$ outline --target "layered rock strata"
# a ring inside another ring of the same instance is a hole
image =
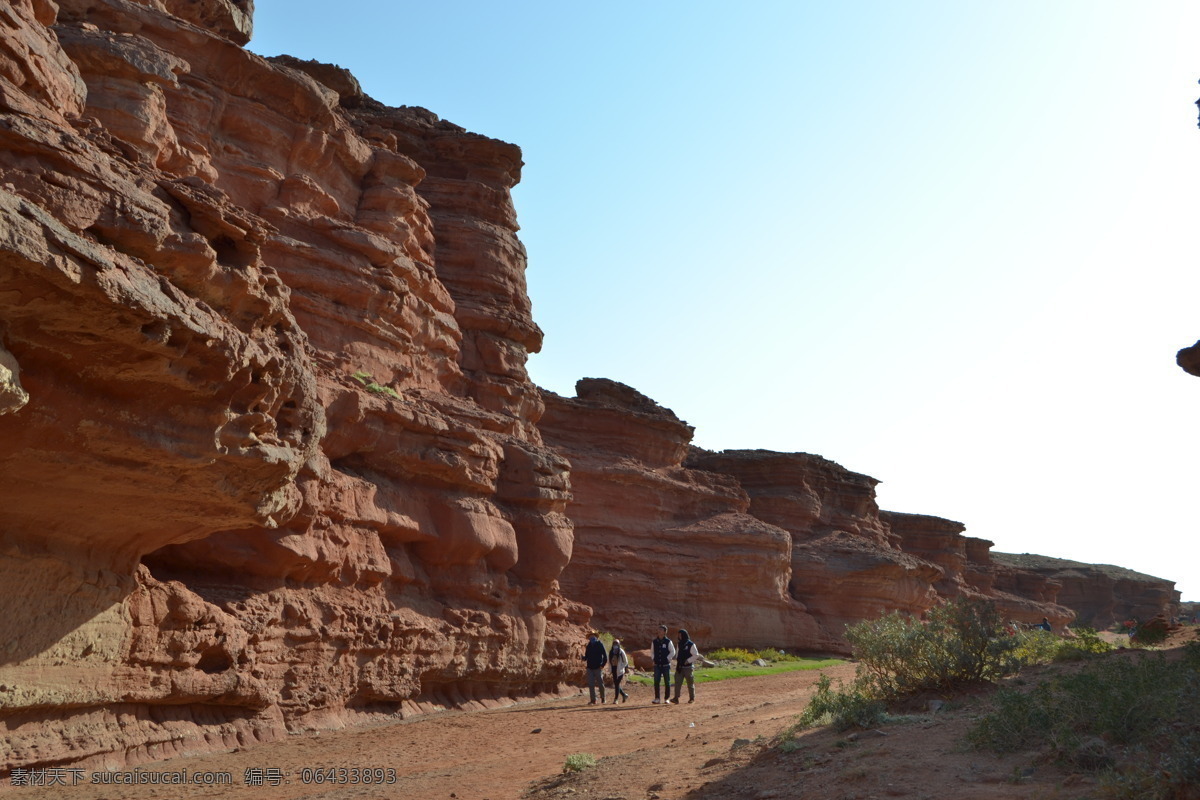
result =
[[[567,511],[575,526],[574,555],[560,577],[564,593],[593,607],[596,624],[622,638],[633,649],[649,645],[660,624],[687,629],[697,641],[752,647],[795,642],[816,649],[831,649],[838,643],[790,593],[792,541],[789,532],[748,513],[750,498],[731,477],[683,467],[693,430],[670,411],[623,384],[603,379],[579,380],[575,399],[545,392],[546,411],[540,423],[546,441],[571,461],[572,499]]]
[[[884,511],[880,516],[899,538],[902,549],[938,565],[943,571],[943,577],[934,583],[933,588],[943,599],[968,598],[986,598],[993,602],[1004,619],[1018,626],[1037,624],[1046,618],[1057,631],[1072,623],[1076,616],[1075,610],[1061,603],[1057,595],[1063,586],[1049,577],[994,561],[991,552],[992,542],[962,535],[966,527],[961,523],[936,517]]]
[[[806,453],[781,453],[759,450],[731,450],[715,453],[693,448],[686,463],[690,467],[735,478],[751,498],[749,513],[787,530],[792,540],[789,594],[810,609],[843,650],[847,649],[843,635],[846,626],[895,611],[917,616],[939,601],[933,585],[943,577],[943,570],[934,564],[900,549],[899,538],[881,517],[875,498],[876,479],[850,471],[827,459]]]
[[[752,450],[710,452],[690,446],[693,429],[671,412],[628,386],[605,379],[582,379],[573,399],[546,393],[546,413],[540,422],[546,441],[572,463],[572,499],[566,511],[575,523],[574,553],[560,579],[567,595],[593,606],[597,626],[645,645],[659,623],[687,628],[696,639],[722,645],[847,652],[846,626],[890,612],[919,615],[935,604],[959,596],[991,598],[1006,618],[1019,623],[1040,622],[1044,616],[1061,627],[1075,615],[1056,602],[1057,582],[990,562],[990,542],[963,536],[963,524],[934,517],[880,511],[875,498],[876,481],[816,455]]]
[[[0,747],[5,767],[81,760],[111,764],[226,746],[351,720],[555,692],[578,671],[573,647],[589,612],[558,592],[557,576],[571,556],[567,463],[539,440],[540,395],[524,374],[525,357],[541,345],[524,290],[525,261],[508,192],[520,177],[520,150],[451,125],[420,109],[386,109],[325,72],[267,61],[247,52],[249,0],[13,0],[0,10],[0,506],[4,507],[0,679]]]
[[[1157,616],[1172,617],[1179,614],[1181,594],[1174,589],[1174,582],[1115,566],[1090,564],[1038,555],[1000,553],[992,553],[992,560],[1021,576],[1034,575],[1057,586],[1057,600],[1077,613],[1077,624],[1102,629],[1130,620],[1143,622]]]

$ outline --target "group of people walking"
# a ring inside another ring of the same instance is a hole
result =
[[[686,680],[690,704],[695,700],[694,665],[702,661],[702,656],[686,630],[679,629],[678,647],[668,635],[667,625],[660,625],[658,633],[652,643],[654,670],[654,704],[667,703],[679,703],[682,686]],[[604,679],[604,666],[610,666],[614,691],[614,703],[628,701],[628,692],[620,686],[629,667],[629,659],[619,640],[615,638],[608,652],[599,638],[599,632],[592,630],[582,659],[586,662],[587,680],[591,704],[596,704],[598,687],[600,704],[607,703]],[[675,684],[674,697],[671,696],[671,666],[673,661],[675,666]],[[665,686],[665,693],[660,696],[660,684]]]

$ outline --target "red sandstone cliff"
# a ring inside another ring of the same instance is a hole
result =
[[[1038,574],[993,564],[987,554],[991,543],[963,536],[963,524],[931,517],[879,511],[875,498],[876,480],[815,455],[754,450],[713,453],[689,446],[693,429],[671,412],[628,386],[605,379],[582,379],[574,399],[546,393],[546,412],[540,423],[546,441],[571,462],[572,498],[566,511],[575,523],[574,555],[560,577],[565,594],[593,606],[595,624],[627,640],[647,642],[659,623],[686,628],[698,639],[722,645],[848,652],[845,626],[895,611],[918,616],[937,602],[962,595],[992,598],[1008,620],[1031,623],[1046,617],[1061,627],[1074,613],[1055,602],[1056,583]]]
[[[295,67],[248,54],[248,1],[16,0],[0,9],[0,505],[4,507],[0,738],[6,767],[89,758],[110,763],[218,747],[355,718],[554,691],[577,670],[573,649],[588,611],[563,599],[555,580],[571,553],[567,464],[539,441],[540,395],[524,373],[525,356],[541,345],[524,290],[524,259],[509,195],[522,167],[518,148],[464,131],[420,109],[387,109]]]
[[[1025,624],[1036,624],[1047,618],[1058,631],[1075,621],[1077,607],[1062,603],[1058,597],[1062,584],[1047,576],[996,560],[990,550],[993,542],[961,535],[966,527],[961,523],[936,517],[884,511],[880,516],[899,538],[901,549],[937,564],[943,569],[943,577],[934,583],[934,588],[941,598],[980,597],[991,599],[1005,620]]]
[[[566,511],[576,526],[573,556],[560,578],[564,593],[593,607],[597,625],[621,637],[631,648],[648,647],[660,624],[687,629],[697,641],[734,646],[785,646],[831,649],[839,643],[791,593],[792,536],[786,531],[747,512],[751,500],[731,477],[683,467],[693,429],[669,411],[624,384],[602,379],[584,379],[577,383],[577,398],[568,399],[546,392],[546,412],[541,421],[544,438],[571,462],[572,499]]]
[[[880,517],[874,489],[878,481],[868,476],[854,473],[825,458],[803,453],[779,453],[757,450],[737,450],[712,453],[694,448],[686,462],[689,467],[734,477],[750,496],[750,514],[787,530],[791,538],[789,594],[806,605],[832,635],[837,649],[845,651],[844,626],[894,611],[920,615],[938,600],[931,585],[942,577],[942,571],[932,563],[903,552],[889,526]],[[793,648],[805,645],[788,642]]]
[[[1174,582],[1110,565],[1095,565],[1031,554],[992,553],[992,560],[1019,575],[1036,575],[1056,585],[1058,601],[1076,612],[1078,624],[1100,629],[1128,620],[1146,621],[1160,615],[1171,617],[1179,613],[1180,593],[1174,590]]]

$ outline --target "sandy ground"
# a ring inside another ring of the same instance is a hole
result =
[[[262,800],[349,798],[455,798],[459,800],[514,800],[521,797],[536,779],[560,774],[568,755],[587,752],[597,757],[643,755],[652,772],[644,785],[654,784],[659,770],[665,777],[680,771],[698,778],[703,762],[728,751],[736,738],[772,737],[803,709],[819,675],[814,670],[699,684],[696,704],[651,705],[652,688],[633,685],[627,704],[590,706],[585,694],[488,711],[443,713],[381,727],[304,735],[235,752],[167,760],[137,767],[147,772],[231,773],[232,786],[92,786],[94,771],[85,769],[77,786],[0,788],[3,797],[126,800],[229,797]],[[306,771],[334,769],[333,781],[363,780],[367,771],[384,770],[384,784],[316,783],[327,775]],[[847,663],[824,671],[849,680],[855,668]],[[66,774],[64,783],[71,783],[77,774]]]
[[[935,711],[920,707],[904,722],[879,731],[850,734],[819,730],[802,733],[789,748],[780,748],[774,738],[792,725],[811,695],[820,673],[812,671],[736,679],[697,686],[697,703],[674,706],[651,705],[652,689],[633,686],[628,704],[591,706],[584,695],[487,711],[449,712],[379,727],[299,736],[234,752],[165,761],[139,767],[143,772],[229,774],[232,784],[220,786],[102,786],[90,784],[95,773],[83,769],[79,786],[0,787],[3,797],[114,800],[233,797],[248,800],[307,800],[404,798],[470,800],[700,800],[710,798],[814,798],[844,800],[902,797],[935,800],[1081,798],[1095,793],[1094,779],[1034,761],[1031,755],[1001,757],[964,748],[965,732],[986,709],[987,695],[950,698]],[[568,755],[587,752],[601,761],[581,774],[562,774]],[[853,678],[854,665],[844,664],[822,670],[836,680]],[[1038,679],[1037,668],[1022,675],[1032,683]],[[68,785],[77,774],[62,775]]]

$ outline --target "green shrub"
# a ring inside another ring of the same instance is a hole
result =
[[[367,384],[365,388],[370,392],[377,394],[384,394],[396,398],[400,396],[397,391],[390,387],[375,383],[372,382]]]
[[[380,384],[374,381],[373,376],[369,373],[361,370],[353,373],[350,377],[362,385],[366,390],[372,393],[386,395],[397,398],[400,396],[396,390],[388,386]]]
[[[1100,639],[1095,629],[1081,628],[1075,631],[1075,638],[1069,639],[1041,629],[1034,629],[1017,633],[1015,637],[1017,644],[1012,655],[1023,665],[1080,660],[1096,654],[1108,652],[1114,649],[1112,645]]]
[[[1013,651],[1013,656],[1022,664],[1043,664],[1055,661],[1060,650],[1061,637],[1049,631],[1036,629],[1020,631],[1015,634],[1016,646]]]
[[[840,682],[838,691],[833,691],[831,679],[826,675],[821,675],[813,698],[799,718],[799,724],[804,727],[830,726],[839,731],[853,727],[864,728],[876,727],[883,722],[886,716],[886,707],[884,703],[867,695],[857,681],[845,689]]]
[[[562,773],[580,772],[597,764],[597,760],[595,756],[589,753],[576,753],[568,756],[562,768]]]
[[[1112,644],[1100,638],[1097,631],[1092,628],[1081,627],[1073,630],[1077,638],[1071,639],[1064,639],[1060,645],[1060,649],[1055,658],[1056,661],[1066,661],[1077,660],[1094,655],[1110,652],[1115,649]]]
[[[866,728],[879,725],[887,719],[886,701],[895,700],[927,690],[945,690],[964,683],[994,680],[1017,671],[1021,663],[1016,654],[1019,640],[1006,634],[1001,618],[991,603],[979,600],[960,600],[931,609],[925,622],[895,613],[848,627],[846,635],[859,662],[858,673],[851,685],[834,691],[827,676],[820,677],[814,697],[799,719],[802,726],[831,725],[840,730],[855,726]],[[1036,643],[1039,655],[1049,657],[1051,640],[1031,639],[1031,649]]]
[[[712,661],[734,661],[744,663],[750,663],[759,659],[769,662],[793,661],[800,660],[799,656],[789,654],[781,650],[770,648],[761,649],[756,652],[741,648],[721,648],[710,652],[707,656]]]
[[[1130,643],[1135,646],[1142,647],[1148,647],[1160,644],[1167,639],[1169,631],[1165,620],[1152,620],[1145,622],[1139,622],[1135,629],[1130,635]]]
[[[959,600],[930,609],[925,622],[895,613],[848,627],[846,636],[860,665],[858,679],[859,689],[876,698],[885,699],[899,698],[925,690],[946,689],[961,684],[985,680],[994,680],[1017,671],[1021,664],[1014,654],[1018,640],[1005,634],[999,614],[991,603],[983,600]]]
[[[1085,666],[1077,672],[1042,683],[1027,692],[1000,690],[994,697],[994,711],[983,717],[969,733],[969,741],[976,747],[1008,752],[1033,749],[1047,751],[1059,762],[1104,773],[1104,784],[1113,797],[1158,800],[1182,797],[1184,788],[1200,785],[1200,648],[1189,647],[1183,658],[1170,663],[1160,653],[1135,659],[1102,660]]]

